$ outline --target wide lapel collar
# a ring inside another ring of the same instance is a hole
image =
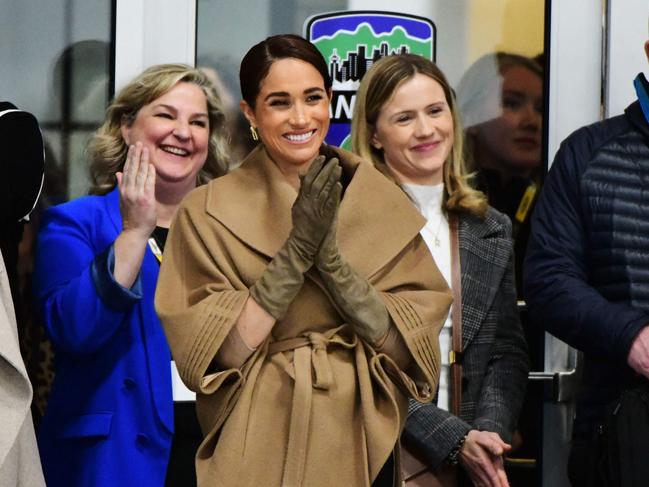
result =
[[[340,253],[359,274],[367,278],[372,276],[389,262],[413,240],[425,224],[425,220],[415,208],[402,190],[373,167],[373,165],[346,151],[336,148],[344,172],[354,175],[346,190],[340,207],[337,234]]]
[[[510,258],[512,250],[512,240],[503,236],[502,224],[489,215],[483,220],[471,215],[460,215],[459,228],[459,237],[462,295],[463,321],[463,348],[465,348],[479,330],[484,319],[491,306]]]
[[[219,221],[241,240],[253,248],[269,257],[273,257],[282,246],[289,234],[292,227],[291,208],[297,196],[297,192],[289,183],[271,160],[264,148],[260,146],[253,151],[236,171],[212,181],[208,186],[207,191],[206,212]]]
[[[371,276],[399,253],[418,233],[426,222],[401,190],[381,174],[369,163],[342,149],[334,148],[339,156],[345,175],[351,178],[340,206],[337,231],[339,249],[344,258],[364,277]],[[269,257],[273,257],[284,243],[292,227],[291,208],[298,194],[286,180],[268,156],[263,147],[259,147],[250,154],[239,169],[210,183],[208,187],[206,210],[246,244]]]

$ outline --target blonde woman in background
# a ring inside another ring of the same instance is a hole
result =
[[[451,88],[439,68],[429,60],[415,55],[398,55],[380,59],[364,77],[358,92],[353,120],[352,135],[353,150],[378,168],[405,191],[427,222],[421,233],[437,265],[450,286],[455,285],[451,276],[453,272],[451,227],[456,224],[459,244],[459,273],[461,277],[461,332],[462,353],[456,355],[464,368],[460,391],[452,390],[448,357],[451,346],[451,315],[447,319],[440,336],[442,363],[440,385],[436,400],[429,405],[411,401],[408,420],[402,437],[404,446],[436,474],[437,480],[430,478],[430,472],[423,471],[408,485],[463,485],[470,481],[479,486],[506,487],[508,483],[503,463],[522,403],[528,368],[526,348],[517,311],[513,277],[513,252],[509,219],[488,206],[483,194],[472,189],[467,182],[462,147],[462,133]],[[461,401],[451,413],[451,397],[461,391]],[[451,466],[458,463],[461,467],[462,476]]]
[[[471,161],[471,169],[476,171],[475,186],[485,193],[491,206],[508,216],[512,223],[512,234],[514,241],[516,287],[518,296],[523,299],[522,280],[523,260],[530,232],[530,222],[540,185],[543,113],[543,74],[541,66],[530,58],[512,53],[499,52],[485,55],[472,64],[463,75],[457,87],[457,101],[467,140],[468,157]]]

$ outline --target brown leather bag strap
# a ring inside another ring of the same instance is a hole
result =
[[[451,377],[451,411],[454,415],[459,416],[460,411],[462,388],[462,325],[461,274],[459,254],[458,219],[457,215],[451,214],[449,218],[450,230],[451,258],[451,283],[453,298],[453,302],[451,310],[452,328],[452,343],[450,357],[449,357]]]

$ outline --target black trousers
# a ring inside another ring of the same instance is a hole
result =
[[[597,442],[586,438],[573,438],[568,463],[568,476],[571,483],[572,487],[589,487],[594,486],[594,475],[597,456]]]
[[[174,403],[174,427],[175,431],[173,436],[170,457],[166,476],[165,487],[195,487],[197,483],[196,477],[195,460],[195,455],[198,447],[203,440],[203,436],[196,415],[195,404],[192,400],[187,402],[178,402]]]
[[[379,474],[375,480],[372,484],[372,487],[395,487],[394,479],[395,473],[394,454],[391,454],[379,473]]]

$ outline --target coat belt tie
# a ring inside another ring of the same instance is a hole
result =
[[[355,348],[357,338],[346,339],[337,334],[343,326],[322,332],[307,332],[303,336],[270,343],[268,351],[269,356],[282,352],[293,350],[293,360],[292,367],[287,367],[286,371],[295,381],[292,401],[288,441],[283,472],[282,487],[298,487],[302,485],[307,453],[307,446],[313,393],[311,389],[329,390],[333,383],[333,374],[326,347],[333,344],[349,349]]]

